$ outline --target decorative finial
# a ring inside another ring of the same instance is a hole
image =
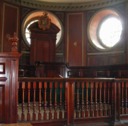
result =
[[[49,29],[51,24],[51,20],[48,16],[48,13],[46,12],[44,12],[42,16],[39,17],[38,25],[40,29],[44,30]]]
[[[15,31],[12,37],[8,34],[7,37],[9,42],[11,42],[12,46],[11,51],[13,52],[17,52],[18,50],[18,46],[17,48],[18,44],[18,40],[19,40],[16,33]]]

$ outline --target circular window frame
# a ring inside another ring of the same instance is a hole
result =
[[[29,43],[26,37],[25,32],[26,29],[29,23],[35,20],[38,20],[41,15],[42,17],[43,12],[47,12],[49,17],[50,17],[52,23],[56,25],[61,31],[61,35],[57,43],[56,42],[56,47],[58,47],[62,41],[63,36],[64,32],[64,28],[61,21],[60,20],[56,15],[48,11],[41,10],[39,11],[33,11],[27,14],[23,20],[22,22],[21,31],[23,39],[26,45],[29,47],[32,45],[30,44]],[[56,22],[58,23],[55,23]]]
[[[107,51],[114,48],[116,46],[120,43],[121,39],[113,46],[111,47],[106,46],[102,41],[99,36],[99,30],[101,26],[104,21],[105,20],[109,17],[114,17],[120,19],[121,21],[122,22],[121,17],[121,15],[117,10],[109,8],[107,9],[102,9],[98,11],[93,15],[89,21],[87,29],[87,33],[89,41],[93,47],[100,51]],[[122,30],[121,37],[123,33],[123,32]],[[123,22],[122,24],[122,28],[123,26]]]

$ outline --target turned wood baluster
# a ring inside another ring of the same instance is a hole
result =
[[[111,109],[110,100],[111,94],[110,96],[111,90],[111,83],[109,81],[108,83],[107,96],[107,103],[106,101],[107,105],[107,112],[108,116],[111,116]]]
[[[50,107],[49,112],[49,120],[53,119],[52,118],[52,87],[53,83],[51,81],[49,86],[50,88],[50,97],[49,101],[50,99],[49,103]]]
[[[102,82],[100,82],[99,85],[99,116],[102,116]]]
[[[36,82],[33,82],[33,120],[36,120]]]
[[[98,110],[97,97],[97,92],[98,86],[98,82],[96,82],[95,85],[95,97],[94,95],[95,99],[95,105],[94,116],[97,117],[98,117]]]
[[[81,116],[83,119],[85,114],[84,107],[84,85],[85,85],[83,81],[81,85],[82,87],[82,93],[81,91],[82,95],[82,99],[81,110]]]
[[[127,92],[128,82],[126,82],[125,85],[125,104],[124,113],[127,114],[127,104],[128,106],[127,101]]]
[[[93,95],[94,97],[93,92],[94,86],[94,82],[91,82],[90,85],[90,116],[93,117],[94,117],[94,113],[93,104],[94,106],[93,99]]]
[[[126,114],[128,114],[128,82],[126,82],[127,93],[126,97],[127,95],[126,103],[127,101],[127,105],[126,108],[127,106],[126,110]]]
[[[55,90],[54,94],[55,92],[54,98],[55,96],[54,101],[54,110],[55,108],[54,113],[54,119],[57,119],[57,90],[58,84],[59,83],[55,82],[55,87],[54,85]]]
[[[62,93],[63,83],[61,81],[60,86],[60,104],[59,105],[60,109],[59,114],[59,118],[62,119]]]
[[[85,105],[86,103],[85,113],[85,117],[89,117],[89,111],[88,98],[88,92],[89,82],[86,82],[86,86],[85,84],[86,88],[86,101]]]
[[[122,82],[121,85],[121,93],[122,91],[121,95],[122,93],[121,98],[121,114],[124,114],[124,82]]]
[[[18,112],[19,106],[19,83],[18,81],[17,91],[18,89],[17,94],[17,120],[19,120],[19,116]]]
[[[25,94],[24,96],[25,92],[25,82],[22,82],[22,109],[21,120],[24,121],[25,119],[24,106],[25,108],[24,98]]]
[[[47,82],[44,82],[44,120],[48,119],[47,118],[47,114],[46,110],[47,106],[47,98],[46,100],[47,96]]]
[[[107,83],[105,81],[103,84],[103,116],[107,116],[106,101],[106,87]]]
[[[77,83],[76,84],[77,91],[76,94],[77,92],[76,96],[77,94],[76,100],[77,104],[76,105],[76,118],[78,118],[80,113],[79,109],[80,110],[79,100],[80,98],[79,97],[80,93],[79,92],[80,86],[80,82],[79,82]]]
[[[38,91],[39,95],[39,99],[38,108],[39,111],[38,116],[38,120],[41,120],[42,116],[41,112],[41,108],[42,96],[42,82],[39,82],[39,93]]]
[[[28,93],[28,97],[27,110],[28,108],[27,113],[27,121],[30,121],[30,93],[31,83],[29,81],[27,85]]]
[[[63,93],[65,93],[65,97],[64,106],[64,117],[66,120],[67,114],[67,87],[65,82],[64,86],[65,90],[64,88],[65,92]]]

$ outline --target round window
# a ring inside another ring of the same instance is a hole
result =
[[[109,49],[113,47],[118,43],[120,42],[123,28],[121,19],[119,15],[116,11],[108,9],[104,10],[102,10],[95,14],[90,21],[88,28],[88,35],[92,44],[97,48],[103,50]]]
[[[31,44],[31,40],[30,36],[31,32],[30,33],[29,28],[33,23],[38,22],[39,17],[43,14],[44,11],[35,11],[33,12],[32,12],[26,16],[26,17],[23,22],[22,27],[22,32],[23,38],[27,45],[30,46]],[[63,28],[62,24],[58,18],[53,14],[49,12],[47,12],[49,17],[50,18],[52,23],[56,25],[60,30],[57,34],[56,41],[56,45],[60,45],[59,44],[61,41],[63,34]]]

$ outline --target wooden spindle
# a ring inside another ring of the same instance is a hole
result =
[[[121,85],[121,114],[124,114],[124,82],[122,82]]]
[[[106,87],[107,83],[105,81],[103,84],[103,115],[106,116],[107,116],[107,112],[106,103],[106,97],[107,99],[106,94]]]
[[[48,119],[47,118],[47,114],[46,110],[47,106],[47,98],[46,100],[47,96],[47,82],[44,82],[44,120]]]
[[[24,100],[25,94],[24,96],[25,92],[25,82],[22,82],[22,109],[21,120],[24,121],[25,119],[25,115],[24,111],[25,107],[24,109],[25,105]]]
[[[42,96],[42,82],[39,82],[39,90],[38,94],[39,92],[39,97],[38,110],[39,111],[38,114],[38,120],[41,120],[42,116],[41,112],[41,108]]]
[[[99,116],[102,116],[102,82],[100,82],[99,85]]]
[[[81,108],[81,116],[83,119],[85,114],[84,107],[84,89],[85,83],[83,81],[81,85],[82,89],[82,93],[81,91],[82,95]]]
[[[31,84],[32,83],[28,82],[27,87],[28,91],[28,95],[27,108],[27,121],[30,121],[30,94]]]
[[[17,91],[18,89],[17,94],[17,120],[19,120],[19,116],[18,112],[19,108],[19,83],[18,81]]]
[[[64,108],[64,119],[66,119],[67,115],[67,91],[68,93],[67,88],[66,82],[64,86],[65,88],[65,95]]]
[[[91,82],[90,85],[90,116],[93,117],[94,117],[94,113],[93,104],[93,95],[94,97],[93,92],[94,86],[94,82]]]
[[[36,82],[33,82],[33,120],[36,120]]]
[[[107,96],[107,115],[110,116],[111,116],[111,109],[110,100],[111,94],[110,96],[111,90],[111,83],[109,81],[108,83]]]
[[[95,84],[95,97],[94,95],[95,100],[93,101],[95,101],[95,105],[94,116],[97,117],[98,117],[98,110],[97,97],[98,99],[97,95],[98,83],[97,81]]]
[[[126,82],[127,93],[126,96],[126,104],[127,102],[126,106],[127,106],[126,110],[126,114],[128,114],[128,82]]]
[[[54,85],[55,90],[54,94],[55,92],[54,98],[55,96],[54,101],[54,119],[57,119],[57,90],[58,84],[59,83],[55,82],[55,87]]]
[[[80,97],[79,99],[80,95],[79,91],[80,89],[80,82],[79,82],[77,83],[76,84],[76,89],[77,87],[76,92],[77,90],[76,94],[77,92],[76,97],[76,118],[78,118],[80,114],[80,102],[79,104],[80,100]]]
[[[85,113],[85,117],[89,117],[89,111],[88,98],[88,94],[89,86],[89,82],[86,82],[86,86],[85,84],[86,90],[86,104]]]
[[[63,84],[64,83],[60,82],[60,100],[59,107],[60,109],[59,114],[59,118],[62,119],[62,92]]]
[[[50,89],[50,97],[49,101],[50,99],[49,103],[50,107],[49,112],[49,120],[53,119],[52,118],[52,92],[53,84],[54,83],[50,82],[50,87],[49,85]]]
[[[127,89],[128,85],[127,87],[128,83],[127,81],[125,84],[125,89],[124,87],[125,92],[124,90],[125,96],[124,100],[125,98],[124,102],[125,106],[124,107],[124,113],[127,114]]]

